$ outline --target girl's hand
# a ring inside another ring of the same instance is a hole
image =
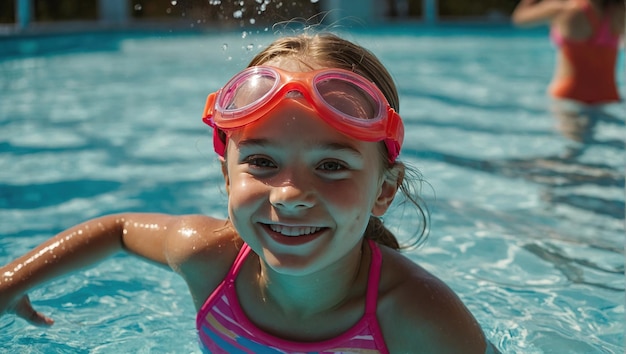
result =
[[[7,312],[11,312],[20,317],[24,319],[28,322],[34,325],[39,326],[49,326],[53,324],[54,320],[35,310],[32,306],[28,296],[24,294],[16,303],[10,306],[7,310]]]

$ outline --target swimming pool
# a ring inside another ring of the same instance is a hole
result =
[[[461,297],[481,323],[488,337],[505,353],[624,353],[624,109],[617,104],[591,116],[596,124],[584,143],[573,142],[556,129],[556,118],[549,112],[545,89],[553,68],[553,53],[544,30],[520,31],[504,26],[451,26],[433,27],[414,26],[392,27],[343,34],[377,53],[398,82],[407,133],[402,159],[418,167],[429,183],[422,191],[431,211],[432,224],[428,242],[409,256],[446,281]],[[199,119],[206,95],[246,65],[251,56],[274,37],[268,31],[209,34],[88,34],[2,40],[0,62],[0,258],[2,265],[66,227],[99,215],[124,211],[149,211],[171,213],[201,213],[224,217],[226,196],[208,130]],[[0,317],[0,342],[7,351],[38,353],[198,352],[194,324],[195,312],[183,281],[172,273],[121,254],[90,269],[50,283],[32,292],[33,303],[56,320],[54,327],[42,330],[10,316]],[[400,235],[412,225],[409,217],[401,220]],[[393,226],[393,215],[384,219]]]

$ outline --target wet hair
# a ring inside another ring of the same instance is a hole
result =
[[[276,58],[290,58],[300,61],[305,67],[311,62],[320,65],[335,68],[339,68],[351,71],[369,79],[376,84],[383,93],[394,110],[399,111],[399,98],[395,84],[387,70],[374,54],[362,47],[331,33],[322,33],[313,35],[302,34],[295,36],[284,37],[275,41],[251,60],[248,67],[261,65]]]

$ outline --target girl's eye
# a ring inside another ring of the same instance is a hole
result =
[[[256,156],[252,156],[245,159],[244,162],[249,165],[260,168],[272,168],[276,167],[276,166],[273,161],[267,158]]]
[[[329,171],[340,171],[346,169],[345,165],[337,161],[331,161],[333,160],[329,161],[325,161],[320,164],[318,168],[322,170]]]

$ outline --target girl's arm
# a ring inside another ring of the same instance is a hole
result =
[[[54,321],[33,309],[26,294],[30,289],[50,280],[97,263],[117,252],[125,250],[157,263],[168,265],[169,239],[179,235],[181,231],[177,225],[183,217],[179,217],[160,214],[119,214],[97,218],[77,225],[58,234],[12,262],[0,268],[0,315],[11,312],[35,325],[51,325]]]
[[[559,14],[565,10],[572,7],[572,1],[566,0],[521,0],[513,12],[511,17],[513,24],[520,26],[529,26],[549,23]]]

